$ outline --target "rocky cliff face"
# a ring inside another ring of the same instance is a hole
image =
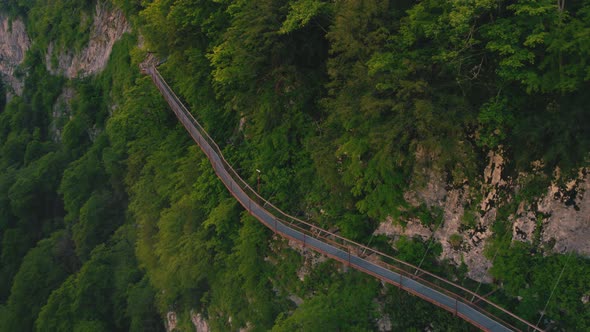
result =
[[[0,14],[0,75],[7,88],[7,96],[8,100],[12,95],[21,95],[24,87],[24,80],[16,75],[16,67],[23,62],[26,51],[29,49],[31,42],[26,32],[24,23],[20,20],[16,19],[11,22],[7,16]]]
[[[405,228],[391,219],[381,223],[375,234],[385,234],[395,239],[400,236],[417,237],[427,240],[433,239],[441,244],[443,249],[441,258],[450,260],[458,265],[464,262],[469,268],[468,276],[476,281],[488,282],[492,281],[489,271],[493,263],[484,253],[485,246],[493,233],[491,227],[497,218],[498,206],[514,199],[514,194],[520,190],[519,183],[531,174],[521,174],[515,179],[503,177],[503,170],[505,161],[500,153],[489,152],[488,157],[488,164],[482,175],[483,181],[480,188],[472,188],[467,185],[457,188],[452,188],[446,184],[444,173],[433,171],[429,172],[427,184],[424,188],[405,192],[405,198],[410,204],[417,206],[422,203],[430,207],[440,207],[444,212],[444,223],[439,227],[426,227],[417,219],[409,219]],[[590,183],[587,169],[582,168],[576,178],[568,181],[565,186],[558,186],[559,174],[557,170],[552,184],[543,195],[532,202],[522,202],[515,213],[508,218],[512,225],[512,241],[526,241],[534,244],[546,252],[564,253],[572,251],[582,255],[590,256]],[[464,208],[472,204],[476,196],[480,197],[475,214]],[[500,198],[500,192],[507,193]]]
[[[54,75],[62,75],[69,78],[83,77],[99,73],[106,67],[114,45],[126,32],[130,32],[131,28],[123,13],[117,9],[112,9],[102,2],[98,2],[93,16],[93,21],[88,44],[78,54],[68,50],[55,50],[55,43],[50,43],[47,52],[45,62],[47,70]],[[71,115],[71,101],[75,96],[75,91],[69,87],[65,87],[61,94],[57,99],[53,107],[52,122],[50,129],[51,136],[54,141],[60,141],[63,126]],[[90,128],[87,133],[93,141],[97,134],[96,128]],[[57,54],[57,66],[53,67],[51,60],[55,51]]]
[[[513,226],[513,240],[522,241],[539,244],[544,249],[559,253],[564,253],[572,251],[585,256],[590,256],[590,181],[588,169],[581,168],[577,177],[560,186],[554,181],[543,197],[529,204],[521,203],[517,212]]]
[[[55,45],[51,42],[48,48],[46,58],[46,64],[48,71],[55,75],[63,75],[69,78],[82,77],[96,74],[104,69],[108,61],[114,44],[122,37],[124,33],[131,31],[131,28],[123,13],[117,9],[112,9],[103,2],[99,1],[96,6],[93,18],[93,25],[91,29],[89,42],[87,46],[78,53],[71,52],[71,50],[55,49]],[[58,62],[55,68],[52,64],[51,58],[56,51],[57,53]]]

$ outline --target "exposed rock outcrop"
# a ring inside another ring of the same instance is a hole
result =
[[[304,302],[304,300],[300,297],[294,294],[290,294],[288,298],[298,307],[301,306]]]
[[[485,244],[492,234],[491,226],[497,219],[497,207],[500,203],[499,192],[510,193],[515,192],[518,181],[502,176],[505,162],[501,152],[488,153],[488,164],[482,175],[482,186],[476,190],[466,184],[460,188],[451,188],[445,184],[445,175],[437,171],[430,171],[427,177],[427,183],[423,188],[406,192],[404,196],[409,203],[415,206],[423,203],[430,207],[435,206],[443,209],[444,223],[438,228],[433,229],[425,226],[417,219],[405,220],[405,227],[389,218],[379,225],[374,234],[385,234],[395,239],[400,236],[417,237],[427,240],[433,238],[442,245],[441,259],[448,259],[458,265],[464,262],[468,268],[468,276],[476,281],[487,282],[492,281],[489,271],[493,263],[484,253]],[[590,188],[590,182],[588,178],[588,170],[582,169],[576,179],[570,181],[562,188],[554,184],[549,187],[546,194],[533,204],[522,203],[511,220],[513,224],[513,241],[525,241],[533,243],[533,239],[537,236],[537,244],[552,252],[561,253],[572,251],[590,257],[590,194],[585,194]],[[480,194],[482,200],[477,205],[477,210],[472,216],[472,225],[465,225],[465,207],[471,202],[474,191]],[[529,175],[520,173],[519,179]],[[511,198],[502,197],[503,201]]]
[[[172,311],[171,311],[166,314],[166,330],[167,332],[171,332],[175,330],[177,326],[177,317],[176,312]]]
[[[586,174],[581,179],[564,190],[552,185],[547,194],[538,205],[538,210],[542,213],[550,216],[546,220],[544,226],[544,231],[542,234],[542,241],[546,243],[554,243],[551,249],[555,252],[563,253],[567,251],[572,251],[590,257],[590,180]]]
[[[483,255],[486,241],[492,234],[489,227],[495,218],[495,209],[492,209],[482,217],[478,217],[478,226],[463,232],[461,219],[464,213],[465,191],[458,189],[448,190],[442,205],[444,212],[444,222],[440,227],[433,230],[421,224],[420,220],[414,219],[408,220],[405,227],[394,223],[391,219],[380,224],[379,228],[375,231],[375,235],[384,234],[395,238],[399,236],[418,237],[426,241],[434,237],[434,240],[440,243],[442,247],[441,259],[448,259],[458,265],[464,262],[468,268],[468,276],[472,279],[484,282],[492,282],[488,272],[492,262]],[[462,239],[460,247],[455,247],[450,238],[454,235],[459,235]]]
[[[535,240],[546,249],[559,253],[563,253],[572,251],[582,255],[590,256],[590,208],[590,181],[587,169],[580,169],[577,178],[571,180],[562,186],[558,186],[555,181],[548,189],[546,194],[537,201],[527,205],[522,202],[516,214],[513,231],[513,240],[533,243]]]
[[[0,76],[7,89],[7,99],[14,95],[21,95],[24,87],[24,79],[21,77],[17,77],[16,72],[17,66],[23,62],[26,51],[29,49],[31,43],[26,31],[24,23],[19,19],[10,20],[7,16],[0,14]]]
[[[88,45],[78,53],[76,54],[69,50],[57,50],[54,43],[50,43],[46,56],[46,66],[49,72],[55,75],[63,75],[69,78],[82,77],[92,75],[102,71],[105,67],[112,51],[113,46],[125,33],[132,30],[124,15],[119,9],[112,9],[105,2],[99,1],[96,6]],[[54,67],[51,60],[55,52],[57,52],[58,65]]]
[[[384,315],[378,319],[376,325],[377,323],[377,328],[379,332],[385,332],[392,331],[392,324],[391,319],[388,315]]]
[[[465,230],[462,226],[462,219],[465,213],[464,207],[470,199],[469,194],[472,190],[467,184],[460,188],[447,188],[444,174],[439,171],[430,171],[427,177],[427,183],[424,188],[406,192],[404,196],[409,203],[416,206],[423,202],[430,207],[435,206],[443,209],[443,223],[440,227],[433,229],[426,227],[417,219],[406,220],[406,226],[396,225],[391,219],[381,223],[375,234],[383,234],[394,237],[398,236],[419,237],[426,241],[432,238],[441,244],[443,250],[440,259],[448,259],[458,265],[465,263],[468,268],[468,275],[471,279],[484,282],[492,282],[488,272],[492,265],[491,261],[484,255],[485,242],[492,234],[490,227],[496,217],[496,209],[495,204],[498,190],[508,183],[501,177],[504,161],[500,154],[491,152],[488,156],[489,160],[488,164],[484,171],[483,178],[482,194],[484,198],[480,205],[481,213],[474,216],[474,227]],[[461,236],[460,245],[456,245],[450,238]]]
[[[191,311],[191,320],[193,324],[195,327],[196,332],[210,332],[210,328],[208,323],[206,319],[199,313],[194,313],[196,312]]]
[[[300,255],[304,257],[304,262],[301,266],[297,272],[298,278],[302,281],[304,281],[306,276],[310,273],[317,264],[327,261],[327,257],[316,252],[310,249],[304,247],[301,243],[289,239],[288,243],[291,248],[299,252]]]

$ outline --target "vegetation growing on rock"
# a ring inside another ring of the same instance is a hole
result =
[[[124,14],[134,27],[113,45],[107,66],[93,76],[60,75],[66,71],[48,72],[59,63],[59,52],[46,52],[51,47],[80,54],[96,35],[92,33],[97,2],[69,0],[22,0],[0,3],[0,11],[24,23],[32,43],[21,66],[25,85],[21,95],[0,106],[0,331],[106,330],[160,331],[168,311],[177,312],[177,330],[190,330],[196,312],[214,330],[374,330],[386,320],[393,330],[417,329],[462,330],[471,326],[425,302],[330,261],[311,264],[286,242],[277,238],[239,207],[215,176],[211,166],[170,112],[149,78],[140,75],[138,66],[149,50],[165,61],[159,69],[222,148],[227,159],[252,186],[260,180],[260,193],[284,210],[471,287],[533,323],[565,330],[590,330],[587,295],[590,288],[590,261],[574,252],[554,253],[568,242],[552,241],[542,232],[551,215],[546,200],[557,198],[566,210],[587,212],[588,193],[575,191],[586,186],[590,144],[589,84],[590,6],[582,1],[525,0],[425,1],[217,0],[113,0],[99,10]],[[460,252],[481,235],[493,282],[482,285],[466,277],[470,274]],[[534,210],[530,241],[516,241],[513,221]],[[394,238],[373,233],[385,220],[402,230]],[[418,225],[425,238],[402,236],[404,228]],[[55,119],[56,107],[69,102],[67,116]],[[450,205],[456,227],[448,228]]]

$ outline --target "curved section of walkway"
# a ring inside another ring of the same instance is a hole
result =
[[[404,262],[300,220],[285,213],[258,195],[235,171],[223,157],[220,149],[172,91],[155,67],[149,66],[142,69],[153,81],[187,131],[208,157],[217,175],[231,193],[249,213],[277,234],[301,243],[305,246],[407,291],[449,311],[484,331],[508,331],[524,329],[542,331],[533,325],[475,293],[442,278]]]

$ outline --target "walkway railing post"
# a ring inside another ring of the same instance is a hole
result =
[[[455,299],[455,316],[457,316],[458,310],[458,301],[456,297]]]
[[[306,236],[304,232],[303,234],[303,245],[305,248],[306,244]]]
[[[348,251],[348,265],[350,268],[351,264],[351,255],[350,250],[351,250],[349,246]]]

